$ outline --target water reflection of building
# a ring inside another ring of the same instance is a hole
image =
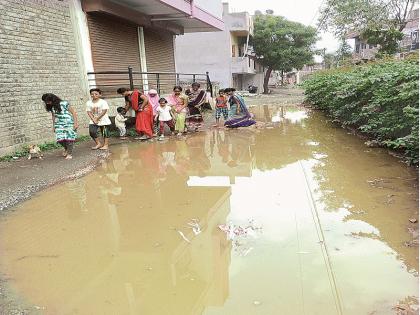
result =
[[[100,208],[107,209],[103,214],[108,217],[104,231],[110,241],[108,246],[113,256],[108,267],[98,271],[97,278],[86,281],[86,288],[73,303],[68,304],[69,310],[80,305],[87,311],[91,307],[89,301],[101,299],[100,294],[127,295],[132,313],[144,312],[148,314],[167,312],[178,314],[201,314],[206,305],[222,305],[228,294],[228,267],[230,259],[230,246],[223,234],[218,231],[217,225],[225,221],[230,207],[229,202],[230,188],[187,187],[187,175],[178,175],[174,163],[168,163],[167,158],[176,147],[171,144],[159,146],[143,147],[138,150],[131,150],[129,159],[133,160],[123,169],[124,162],[117,159],[104,165],[104,169],[100,171],[103,180],[97,187],[101,197],[91,195],[91,200],[100,201]],[[196,236],[185,226],[192,218],[199,219],[203,232]],[[181,230],[193,243],[185,242],[175,229]],[[125,305],[118,305],[117,313]],[[103,286],[108,286],[107,292],[103,292]],[[96,283],[95,290],[89,283]],[[157,291],[150,288],[159,288]],[[204,192],[206,199],[202,198]],[[136,159],[137,153],[140,158]],[[138,180],[145,178],[149,180]]]
[[[407,217],[409,213],[417,217],[418,201],[418,176],[415,170],[398,163],[395,158],[389,155],[380,148],[367,148],[363,141],[356,137],[349,136],[345,130],[337,129],[334,134],[330,133],[331,126],[325,125],[323,120],[318,117],[307,121],[306,130],[311,136],[311,140],[320,145],[313,147],[313,155],[323,156],[312,168],[319,187],[320,196],[318,202],[324,204],[326,211],[336,211],[345,208],[350,212],[344,220],[349,221],[362,221],[376,229],[377,233],[365,233],[361,236],[379,239],[384,242],[395,251],[398,256],[406,265],[408,270],[414,268],[418,271],[417,248],[404,246],[402,239],[409,241],[412,237],[407,231]]]

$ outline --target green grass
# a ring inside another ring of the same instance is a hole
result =
[[[0,156],[0,162],[9,161],[11,161],[18,158],[26,157],[29,153],[29,146],[24,144],[21,148],[13,152],[13,153],[2,156]],[[56,142],[54,141],[49,141],[39,144],[37,144],[39,148],[40,148],[42,152],[50,151],[55,149],[62,148],[62,146]],[[89,135],[81,135],[83,136],[79,136],[76,140],[76,143],[84,142],[91,139]]]

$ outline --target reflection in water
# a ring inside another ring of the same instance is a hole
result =
[[[151,144],[137,143],[114,148],[112,159],[83,179],[55,187],[21,205],[17,211],[3,217],[0,223],[0,270],[11,279],[10,284],[31,303],[44,307],[44,314],[274,314],[341,314],[393,314],[392,307],[400,301],[418,299],[417,249],[404,247],[403,242],[409,238],[406,228],[407,218],[415,215],[417,204],[416,174],[379,149],[366,149],[359,140],[331,127],[318,115],[295,109],[282,113],[278,108],[265,106],[254,110],[257,119],[274,124],[271,129],[213,130],[192,136],[185,141],[177,140]],[[218,226],[229,222],[245,227],[253,219],[262,226],[260,236],[248,239],[247,244],[234,243],[234,249],[246,245],[246,251],[235,251]],[[188,224],[192,220],[199,221],[202,232],[196,235]]]

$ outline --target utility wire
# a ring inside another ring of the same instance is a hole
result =
[[[325,2],[325,0],[322,0],[322,1],[315,13],[311,20],[310,24],[308,25],[312,25],[312,24],[317,16],[320,12],[321,9]]]
[[[340,294],[338,288],[337,283],[332,264],[327,248],[324,234],[319,216],[318,210],[310,187],[307,174],[303,165],[301,161],[299,161],[300,166],[302,170],[305,184],[305,188],[313,219],[315,226],[316,232],[321,246],[321,250],[325,265],[328,278],[332,292],[336,309],[338,315],[343,315],[343,308]]]
[[[331,7],[333,7],[337,1],[337,0],[334,1],[333,0],[329,6],[328,6],[326,10],[323,18],[319,23],[317,27],[317,31],[319,31],[325,22],[328,17],[329,14],[331,10]]]

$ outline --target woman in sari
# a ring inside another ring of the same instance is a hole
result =
[[[196,131],[200,128],[203,121],[203,118],[201,112],[201,106],[205,103],[206,99],[206,91],[200,89],[200,85],[197,81],[192,84],[192,89],[188,95],[189,99],[188,106],[189,113],[188,117],[187,122],[189,129],[192,129]]]
[[[185,132],[185,121],[187,113],[188,99],[186,95],[181,93],[183,88],[179,86],[175,86],[173,90],[173,93],[168,97],[168,101],[169,103],[173,108],[176,114],[175,132],[176,131],[178,136],[182,135],[183,132]]]
[[[149,102],[147,96],[143,94],[138,90],[131,91],[125,88],[118,88],[117,93],[125,97],[126,105],[126,111],[131,107],[136,113],[136,121],[135,125],[136,131],[141,136],[135,139],[144,140],[149,139],[153,137],[153,110],[152,106]]]
[[[234,110],[230,119],[225,122],[225,127],[230,128],[247,127],[252,125],[256,123],[256,121],[252,119],[252,117],[247,108],[243,99],[240,95],[234,93],[236,89],[232,88],[228,88],[230,89],[225,89],[225,93],[229,96],[229,102],[231,111]]]

